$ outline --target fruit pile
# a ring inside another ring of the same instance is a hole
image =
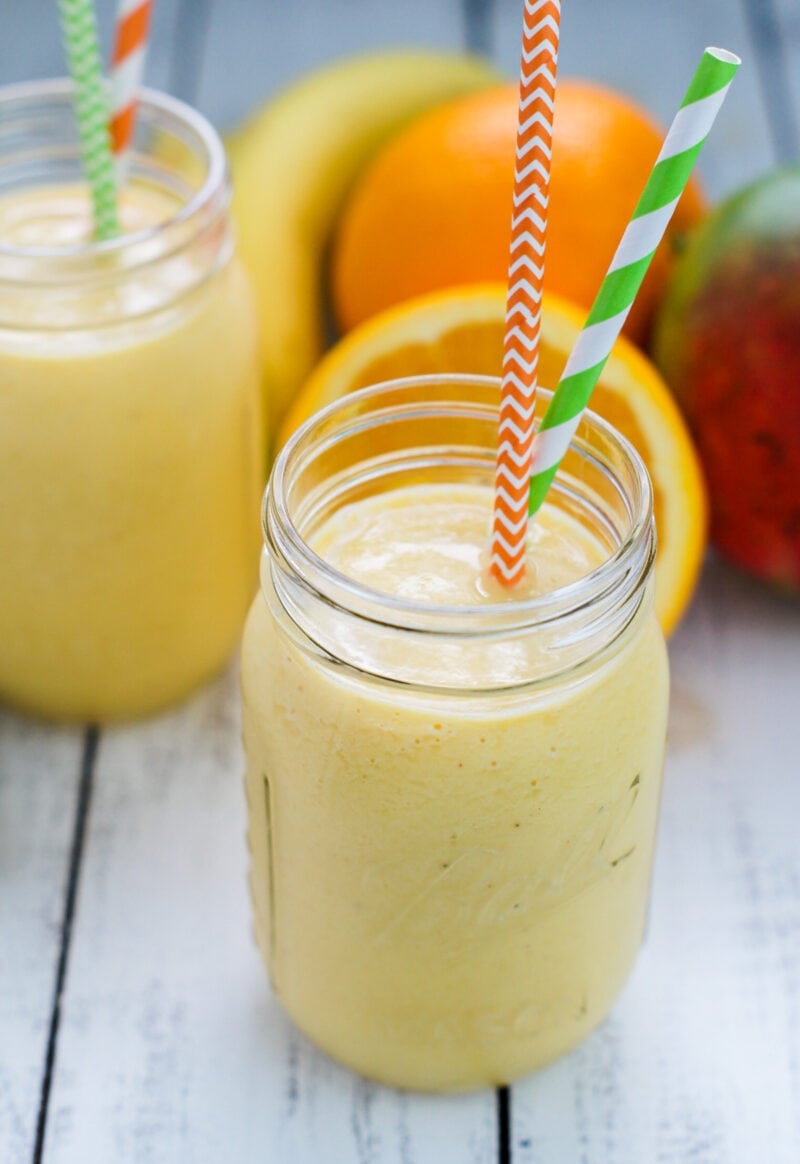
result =
[[[387,52],[350,60],[326,68],[298,82],[265,107],[227,143],[234,181],[234,211],[241,254],[253,280],[261,317],[266,403],[272,434],[326,346],[324,279],[325,258],[337,222],[354,182],[384,142],[416,116],[435,104],[484,87],[497,79],[487,64],[477,58],[422,52]]]
[[[517,105],[517,85],[500,82],[488,64],[474,58],[419,52],[389,52],[338,64],[303,80],[261,111],[230,143],[240,246],[256,288],[262,320],[266,401],[274,448],[317,408],[358,387],[392,377],[436,371],[500,374]],[[796,187],[776,199],[784,211],[768,245],[763,243],[769,196],[755,217],[749,214],[750,198],[710,215],[697,182],[690,181],[631,313],[591,403],[637,445],[654,481],[659,539],[656,606],[666,631],[673,629],[689,602],[701,565],[706,533],[706,476],[710,488],[713,534],[723,552],[763,576],[800,588],[800,393],[787,398],[800,369],[797,291],[800,262],[800,175],[793,176]],[[662,129],[629,98],[586,81],[561,80],[556,103],[545,282],[548,289],[539,380],[554,386],[661,146]],[[343,338],[325,358],[329,301]],[[647,349],[652,333],[659,364],[681,406],[680,410],[655,367],[635,345]],[[780,244],[789,232],[797,242],[790,256]],[[771,486],[779,480],[783,500],[776,506]],[[681,260],[676,257],[691,234],[697,235]],[[752,290],[759,314],[749,321]],[[744,521],[743,496],[754,512]]]

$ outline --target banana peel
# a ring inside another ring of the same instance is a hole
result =
[[[227,141],[233,180],[233,214],[238,234],[240,254],[254,284],[261,326],[264,374],[265,418],[274,435],[294,396],[321,355],[326,343],[323,272],[328,245],[340,210],[353,181],[381,144],[413,117],[435,104],[497,82],[498,76],[489,63],[474,56],[410,50],[396,50],[347,59],[304,78],[266,105]]]

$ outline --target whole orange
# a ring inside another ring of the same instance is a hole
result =
[[[428,111],[389,142],[364,173],[343,212],[332,253],[333,303],[340,326],[346,331],[383,309],[425,292],[471,282],[503,279],[507,271],[517,107],[517,85],[508,84],[478,92]],[[628,98],[589,81],[561,79],[556,97],[545,286],[589,308],[657,156],[664,133],[650,115]],[[704,214],[705,202],[696,180],[691,179],[628,319],[625,331],[641,344],[646,338],[652,316],[668,277],[677,239]]]

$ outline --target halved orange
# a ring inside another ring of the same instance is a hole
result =
[[[481,284],[436,293],[412,300],[372,318],[342,339],[317,366],[291,408],[279,436],[279,445],[313,412],[356,389],[399,377],[441,372],[499,375],[501,369],[506,292],[502,284]],[[690,601],[700,570],[707,532],[707,503],[702,471],[691,438],[671,394],[655,368],[633,344],[620,337],[594,391],[590,406],[630,439],[647,465],[653,484],[659,546],[656,567],[656,611],[666,634],[673,630]],[[546,387],[555,387],[585,319],[583,310],[564,299],[551,295],[545,297],[538,376]]]

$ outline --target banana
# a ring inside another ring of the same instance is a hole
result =
[[[353,180],[382,142],[411,118],[433,104],[492,83],[498,79],[487,62],[470,56],[419,51],[392,51],[347,59],[295,83],[261,110],[227,142],[234,186],[233,213],[238,233],[240,253],[254,283],[261,325],[264,369],[265,416],[273,434],[298,389],[322,353],[326,336],[323,278],[324,261],[335,221]]]

